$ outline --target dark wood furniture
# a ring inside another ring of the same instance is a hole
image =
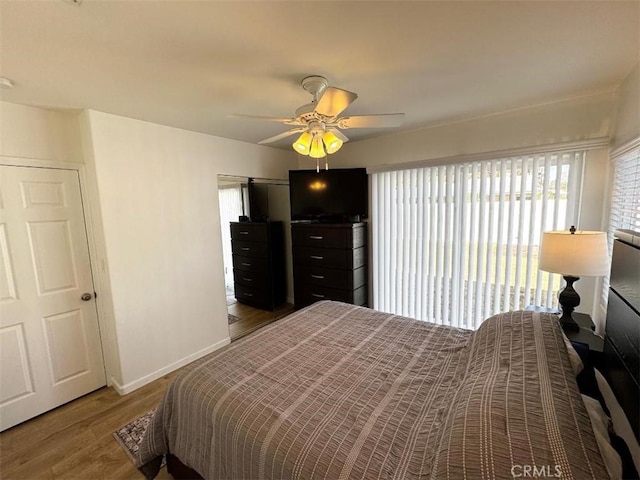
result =
[[[312,223],[294,223],[292,227],[292,243],[295,308],[299,309],[320,300],[333,300],[363,306],[367,306],[368,292],[367,284],[368,278],[367,267],[368,261],[367,238],[367,223],[346,223],[334,224]]]
[[[272,311],[278,306],[284,303],[286,295],[286,284],[284,254],[283,225],[279,220],[269,222],[232,222],[230,226],[231,231],[235,298],[240,302],[258,308]]]
[[[626,415],[636,436],[640,441],[640,368],[640,233],[627,230],[618,230],[614,241],[607,312],[603,358],[605,375]]]
[[[573,312],[572,317],[581,328],[577,331],[565,331],[565,334],[572,343],[580,343],[589,347],[589,361],[593,367],[600,368],[603,356],[604,346],[604,338],[594,333],[595,326],[589,314]]]

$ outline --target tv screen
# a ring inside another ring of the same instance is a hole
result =
[[[249,204],[249,214],[251,221],[258,222],[266,221],[269,217],[269,208],[268,185],[264,183],[255,183],[253,179],[249,178],[248,188]]]
[[[294,222],[303,220],[341,222],[357,221],[368,216],[368,182],[365,168],[356,168],[352,169],[344,169],[322,170],[318,172],[314,170],[289,170],[289,184],[291,204],[291,217]]]

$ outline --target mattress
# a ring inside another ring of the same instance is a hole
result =
[[[537,312],[508,312],[487,319],[476,332],[441,326],[342,303],[325,301],[316,303],[199,360],[180,373],[168,389],[151,422],[139,451],[138,465],[148,478],[156,476],[162,456],[170,452],[206,478],[316,478],[320,479],[373,478],[510,478],[535,473],[567,479],[608,478],[575,378],[557,319]]]

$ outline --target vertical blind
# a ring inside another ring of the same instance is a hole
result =
[[[578,217],[584,150],[562,153],[533,154],[509,158],[377,173],[372,174],[373,284],[374,308],[440,324],[476,329],[486,317],[501,311],[523,308],[529,304],[554,306],[561,277],[538,271],[538,249],[542,231],[569,228]]]
[[[614,170],[611,199],[610,220],[610,235],[617,229],[627,229],[640,231],[640,145],[619,156],[613,158],[613,168]]]
[[[618,229],[628,229],[640,232],[640,137],[632,143],[632,147],[624,150],[621,154],[612,156],[613,180],[611,186],[611,197],[608,236],[610,255],[612,254],[614,233]],[[609,276],[603,279],[603,287],[601,301],[602,309],[606,311],[609,289]]]

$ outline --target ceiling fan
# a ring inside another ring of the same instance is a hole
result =
[[[334,87],[329,87],[327,79],[321,76],[313,75],[303,79],[301,83],[303,89],[312,94],[313,98],[311,102],[297,109],[293,118],[285,118],[251,115],[232,115],[236,117],[240,117],[278,122],[294,127],[284,132],[258,142],[260,144],[268,144],[295,134],[301,134],[292,145],[297,152],[317,159],[336,152],[340,149],[343,143],[350,139],[339,130],[354,128],[368,128],[395,127],[401,125],[405,113],[365,115],[353,116],[338,116],[358,97],[355,93]]]

